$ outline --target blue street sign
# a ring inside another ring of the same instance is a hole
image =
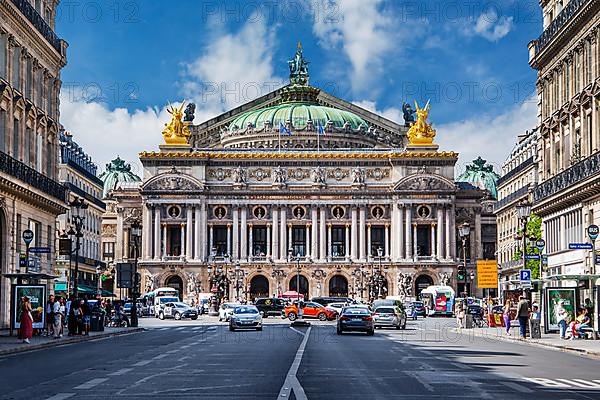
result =
[[[526,254],[525,259],[528,260],[539,260],[540,258],[541,257],[537,254]]]
[[[569,249],[572,250],[583,249],[587,250],[591,250],[592,248],[592,244],[588,243],[569,243]]]
[[[523,282],[530,282],[531,280],[531,270],[527,269],[522,269],[524,270],[520,270],[520,281]]]
[[[50,253],[51,251],[50,247],[31,247],[29,250],[29,252],[34,253]]]

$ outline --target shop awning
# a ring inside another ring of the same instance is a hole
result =
[[[90,286],[82,284],[78,284],[78,293],[83,294],[89,294],[95,296],[97,293],[97,288]],[[112,292],[102,289],[101,292],[101,296],[104,297],[115,297],[115,296]]]
[[[28,273],[8,273],[0,274],[3,276],[9,279],[30,279],[47,280],[51,280],[59,278],[59,276],[52,275],[44,273],[40,273],[30,272]]]

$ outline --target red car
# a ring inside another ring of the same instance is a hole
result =
[[[322,321],[329,320],[334,320],[338,313],[334,310],[325,308],[320,304],[312,302],[305,302],[304,305],[303,314],[304,318],[317,318]],[[298,318],[298,302],[288,306],[284,310],[284,317],[289,318],[292,322]]]

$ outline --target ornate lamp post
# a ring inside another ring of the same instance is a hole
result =
[[[363,301],[364,297],[363,293],[365,288],[364,283],[365,278],[368,277],[368,273],[364,270],[364,266],[360,265],[362,266],[356,268],[352,273],[352,275],[357,281],[358,285],[357,290],[360,294],[361,301]]]
[[[132,300],[131,319],[131,327],[138,327],[137,300],[139,293],[139,289],[140,281],[138,273],[138,268],[139,248],[140,240],[142,233],[142,228],[139,220],[134,220],[131,224],[131,236],[133,240],[134,258],[134,263],[133,286],[131,293]]]
[[[88,207],[83,198],[76,198],[68,204],[74,213],[71,217],[72,226],[67,233],[70,237],[74,235],[76,239],[74,275],[73,284],[73,294],[75,301],[78,297],[78,283],[79,261],[80,240],[83,236],[82,230],[85,217],[80,215],[81,210],[87,209]]]
[[[240,291],[243,287],[243,279],[245,278],[246,274],[244,270],[241,270],[240,263],[236,262],[234,270],[229,272],[229,276],[230,280],[235,282],[234,288],[236,289],[236,301],[240,301]]]
[[[277,294],[275,295],[280,296],[281,294],[281,280],[285,275],[285,271],[282,269],[276,268],[274,264],[273,265],[273,270],[271,274],[271,275],[275,280],[276,278],[277,286]]]
[[[527,223],[531,213],[532,204],[527,199],[523,199],[516,207],[518,217],[520,222],[522,226],[522,235],[517,235],[515,239],[522,240],[522,249],[523,269],[526,269],[527,257]]]
[[[468,222],[465,222],[459,226],[459,235],[461,239],[462,248],[463,256],[463,265],[458,268],[457,281],[463,281],[463,289],[462,293],[466,292],[467,278],[466,266],[467,268],[466,259],[466,244],[470,234],[470,226]]]
[[[384,298],[383,294],[384,286],[385,281],[384,270],[382,266],[383,250],[380,246],[377,249],[377,256],[379,263],[377,273],[373,277],[374,284],[377,289],[376,292],[379,299]]]

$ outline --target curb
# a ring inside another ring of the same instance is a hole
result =
[[[21,346],[9,349],[0,350],[0,356],[2,356],[32,351],[60,346],[68,344],[91,341],[98,339],[119,336],[141,332],[146,329],[141,328],[133,328],[121,331],[101,333],[91,336],[66,337],[61,340],[52,341],[26,346]]]
[[[469,329],[461,329],[453,328],[452,331],[458,333],[463,333],[475,336],[488,338],[494,340],[527,345],[558,351],[566,352],[580,355],[589,356],[595,358],[600,358],[600,350],[591,350],[574,347],[567,345],[559,345],[537,341],[537,339],[533,339],[521,340],[515,337],[508,337],[500,335],[491,335],[473,330]]]

